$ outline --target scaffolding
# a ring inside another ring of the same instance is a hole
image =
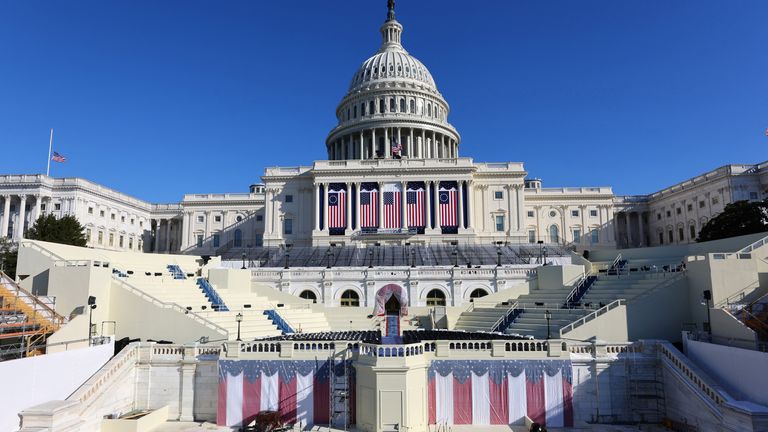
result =
[[[350,396],[351,391],[350,372],[351,367],[348,361],[348,354],[349,348],[342,350],[339,354],[329,356],[329,431],[332,427],[347,431],[351,424],[350,413],[351,408],[350,405],[351,401]]]

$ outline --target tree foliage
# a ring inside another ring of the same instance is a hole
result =
[[[57,219],[54,215],[50,214],[46,216],[40,216],[35,222],[27,231],[26,238],[31,239],[77,246],[86,246],[87,240],[85,236],[83,227],[74,216],[66,216]]]
[[[15,279],[15,274],[18,252],[15,244],[6,238],[0,238],[0,269],[13,279]]]
[[[737,201],[726,206],[724,211],[708,222],[704,226],[701,230],[697,239],[698,242],[708,241],[763,232],[768,232],[768,201],[751,202],[749,201]]]

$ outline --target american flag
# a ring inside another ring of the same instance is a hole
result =
[[[66,158],[62,155],[57,152],[53,152],[53,154],[51,158],[52,161],[62,163],[66,161]]]
[[[378,192],[375,186],[368,186],[362,185],[360,193],[360,222],[361,228],[374,228],[378,226]]]
[[[395,155],[400,155],[401,151],[402,151],[402,147],[397,137],[393,137],[392,142],[392,154]]]
[[[425,227],[425,192],[423,186],[416,186],[414,185],[409,187],[406,198],[407,202],[406,207],[408,218],[408,227]]]
[[[383,201],[384,221],[383,228],[401,228],[401,191],[388,191],[384,192]]]
[[[345,212],[346,206],[346,199],[345,201],[346,194],[345,190],[329,190],[328,195],[328,224],[329,228],[346,228],[346,216]]]
[[[454,227],[458,226],[457,211],[458,205],[457,203],[458,199],[457,190],[454,184],[448,188],[441,186],[439,192],[440,224],[443,227]]]

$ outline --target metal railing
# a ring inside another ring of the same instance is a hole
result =
[[[765,236],[759,240],[747,246],[736,252],[737,253],[749,253],[767,244],[768,244],[768,236]]]
[[[517,302],[516,302],[507,309],[504,313],[494,324],[491,328],[491,331],[496,332],[504,332],[515,319],[519,316],[522,311],[519,307]]]
[[[565,334],[597,318],[621,305],[626,305],[626,299],[618,299],[601,308],[598,309],[593,312],[588,314],[581,318],[565,326],[560,329],[560,335],[561,337]]]

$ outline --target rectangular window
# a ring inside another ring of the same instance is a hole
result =
[[[580,243],[581,241],[581,230],[579,229],[574,229],[573,232],[573,239],[574,243]]]
[[[91,239],[92,232],[90,228],[88,228],[87,230],[86,228],[86,239],[88,243],[89,241],[90,243]]]
[[[111,220],[115,220],[116,218],[116,216],[113,212],[111,215]]]
[[[143,221],[140,221],[139,224],[140,227],[143,227]]]
[[[673,235],[673,231],[671,230],[669,230],[668,233],[668,241],[669,243],[673,243],[674,241]]]
[[[662,216],[661,213],[657,213],[657,220],[661,220]]]
[[[503,191],[494,191],[494,199],[499,200],[503,199]]]
[[[124,223],[126,219],[125,216],[121,216],[121,222]]]
[[[213,237],[213,247],[219,247],[220,243],[220,235],[218,234],[214,234]]]
[[[93,209],[94,211],[93,207],[89,207],[88,210],[88,214],[93,214]]]
[[[599,242],[599,233],[597,229],[591,231],[591,243],[595,244]]]
[[[530,218],[534,217],[534,211],[527,211],[527,217],[532,217]]]
[[[288,235],[292,234],[292,219],[291,219],[288,218],[284,219],[284,234]]]
[[[684,229],[681,227],[679,227],[678,230],[679,241],[684,241]]]
[[[571,213],[572,217],[578,217],[579,215],[579,211],[577,210],[572,210]]]
[[[54,206],[54,210],[58,211],[61,210],[61,204],[59,203],[55,203]],[[43,210],[45,210],[44,207]]]
[[[216,215],[215,218],[215,222],[221,222],[222,220],[222,216],[220,215]]]
[[[256,221],[259,222],[263,221],[263,215],[256,215]]]
[[[682,214],[682,210],[679,206],[677,209],[676,207],[676,213],[677,215],[681,215]]]
[[[695,239],[696,237],[696,230],[695,225],[690,225],[689,227],[690,235],[690,239]]]
[[[699,204],[699,208],[704,208],[705,206],[705,201],[700,201]]]
[[[671,211],[669,210],[666,211],[666,216],[667,218],[671,217]]]
[[[131,219],[130,222],[131,225],[134,225],[135,221],[135,219]]]
[[[105,216],[105,212],[104,210],[100,210],[99,215],[100,213],[100,217],[104,217]]]
[[[128,244],[128,248],[129,250],[133,250],[133,238],[131,238],[133,237],[129,238]]]
[[[293,201],[293,196],[291,195],[286,195],[285,198],[285,202],[288,203],[292,203]]]
[[[662,245],[664,244],[664,239],[663,232],[659,232],[659,244]]]
[[[101,231],[99,231],[98,236],[98,243],[99,245],[103,244],[103,232]]]
[[[590,217],[597,217],[598,214],[597,210],[590,210]]]
[[[124,237],[125,236],[121,235],[119,237],[119,247],[122,248],[124,247]]]
[[[203,234],[197,234],[196,240],[196,244],[198,248],[202,248],[203,244]]]
[[[47,206],[45,206],[47,205],[43,203],[42,205],[41,203],[41,210],[44,212],[45,211]]]
[[[711,202],[712,202],[713,205],[715,205],[719,203],[719,201],[718,197],[713,197]],[[750,198],[753,199],[757,199],[756,192],[755,194],[755,198]]]
[[[535,230],[529,230],[528,233],[528,242],[531,243],[536,243],[536,237]]]
[[[495,216],[496,231],[499,232],[503,232],[504,230],[504,216],[502,215]]]
[[[689,212],[693,210],[693,208],[692,204],[688,203],[690,204],[687,204],[687,209]]]
[[[202,223],[204,222],[204,216],[202,215],[198,215],[197,218],[197,222]]]
[[[111,233],[109,235],[109,245],[110,247],[114,246],[114,235],[115,234]]]

